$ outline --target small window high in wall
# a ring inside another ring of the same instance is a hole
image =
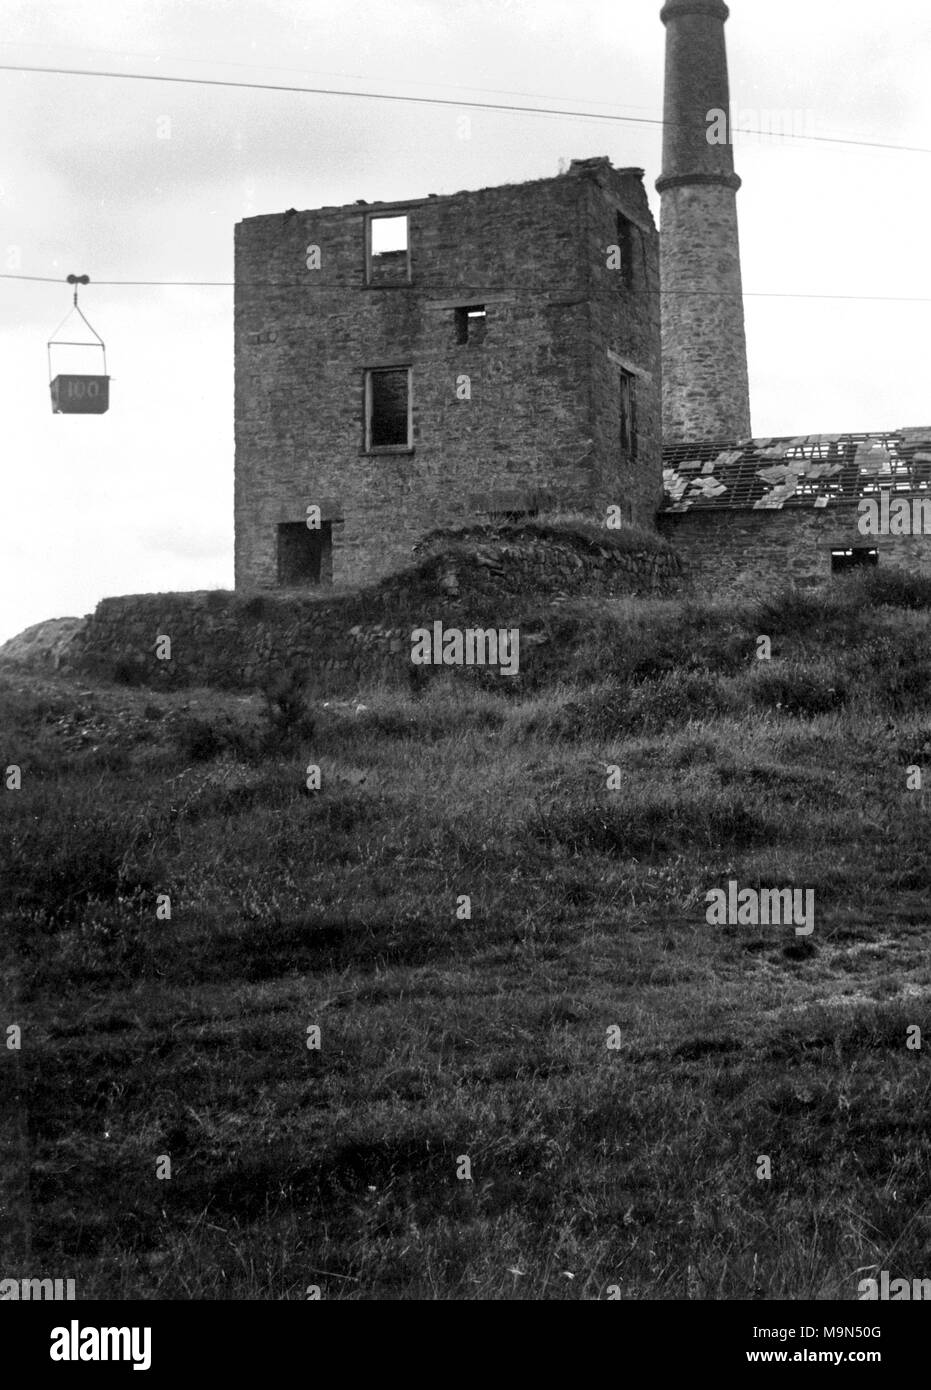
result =
[[[409,450],[412,446],[411,368],[407,366],[373,369],[366,372],[365,391],[365,448],[367,452]]]
[[[278,524],[277,572],[278,584],[284,587],[328,584],[332,582],[332,523],[328,521],[322,522],[319,529],[308,528],[305,521]]]
[[[372,215],[366,219],[366,283],[373,285],[410,283],[409,220],[407,214],[389,214],[384,216]]]
[[[459,345],[470,344],[479,345],[484,341],[487,319],[485,305],[460,306],[455,311],[456,340]]]
[[[878,566],[878,550],[862,547],[843,550],[831,550],[831,567],[832,573],[841,573],[866,566]]]

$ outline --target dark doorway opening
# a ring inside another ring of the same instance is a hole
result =
[[[278,524],[277,574],[279,586],[318,585],[332,583],[332,523],[324,520],[318,529],[309,529],[305,522]]]

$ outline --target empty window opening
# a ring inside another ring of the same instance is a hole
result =
[[[408,215],[371,216],[367,220],[367,250],[366,279],[369,284],[409,283],[409,236]]]
[[[839,573],[866,566],[878,566],[878,550],[861,547],[842,550],[831,550],[831,567],[832,573]]]
[[[455,309],[456,340],[458,345],[469,344],[479,345],[484,341],[487,319],[485,305],[473,305]]]
[[[622,284],[628,288],[633,282],[633,224],[619,211],[616,215],[616,230],[617,242],[620,252],[620,273]]]
[[[279,585],[284,587],[304,585],[328,584],[332,582],[332,521],[321,522],[319,529],[308,528],[305,521],[278,524],[277,572]]]
[[[620,444],[622,451],[631,458],[635,458],[637,453],[636,398],[636,379],[632,373],[621,369],[619,386],[620,432]]]
[[[411,447],[411,370],[408,366],[399,368],[373,369],[366,373],[366,450],[371,451],[379,449],[406,449]]]

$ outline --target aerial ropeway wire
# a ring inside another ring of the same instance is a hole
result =
[[[90,284],[88,275],[69,274],[66,281],[73,286],[73,306],[47,343],[50,388],[53,414],[102,414],[108,410],[110,377],[107,373],[105,344],[78,305],[78,285]],[[101,350],[103,372],[53,372],[53,348]],[[95,342],[59,339],[58,335],[75,312],[94,336]]]

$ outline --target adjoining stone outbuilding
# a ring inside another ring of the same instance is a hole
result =
[[[742,592],[757,585],[793,581],[804,587],[854,567],[880,565],[931,575],[931,426],[874,434],[833,434],[759,439],[736,445],[713,443],[668,446],[664,454],[664,503],[657,520],[660,533],[672,544],[695,580],[719,591]]]
[[[456,194],[249,218],[237,225],[235,248],[235,568],[237,589],[375,580],[410,562],[412,545],[433,530],[560,506],[601,512],[612,504],[629,520],[652,526],[661,500],[661,358],[658,237],[639,169],[617,169],[601,157],[574,161],[556,177]]]

